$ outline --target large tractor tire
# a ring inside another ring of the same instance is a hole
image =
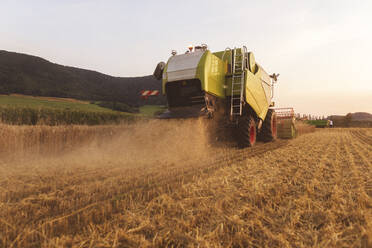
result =
[[[269,109],[267,113],[266,117],[262,125],[262,127],[261,131],[259,135],[259,139],[262,141],[267,142],[272,141],[277,139],[277,117],[275,111],[271,109]]]
[[[243,148],[246,147],[251,147],[255,145],[257,134],[257,129],[255,120],[252,116],[248,115],[244,115],[242,116],[241,116],[238,122],[237,134],[237,138],[239,147]]]

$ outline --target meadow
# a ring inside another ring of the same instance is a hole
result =
[[[132,121],[142,117],[148,117],[161,108],[160,106],[145,106],[140,109],[140,113],[136,114],[125,112],[114,111],[108,108],[101,107],[97,104],[92,103],[69,98],[41,97],[37,97],[15,94],[11,95],[0,95],[0,122],[7,124],[18,125],[91,125],[114,124],[118,124],[122,122]]]
[[[0,95],[0,106],[7,107],[12,107],[19,108],[26,107],[38,109],[38,108],[59,109],[73,109],[82,111],[101,112],[114,112],[109,109],[100,107],[99,105],[91,104],[87,101],[83,101],[70,98],[45,97],[36,96],[38,97],[16,94],[11,95]]]
[[[111,126],[35,127],[0,125],[0,135],[3,141],[0,165],[0,247],[372,247],[372,176],[371,172],[372,154],[372,129],[322,129],[315,132],[304,131],[296,139],[257,144],[254,148],[239,149],[232,145],[211,143],[204,120],[150,120],[136,123]]]

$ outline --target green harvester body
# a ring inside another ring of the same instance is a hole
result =
[[[229,49],[212,53],[206,46],[195,47],[194,51],[191,49],[184,54],[177,55],[176,52],[172,52],[172,56],[168,59],[167,64],[163,62],[159,63],[153,75],[162,81],[162,93],[167,96],[168,107],[170,111],[176,112],[177,110],[192,107],[206,110],[211,116],[215,113],[223,111],[225,117],[232,123],[238,123],[241,118],[249,114],[253,119],[255,130],[259,131],[268,114],[269,108],[275,105],[272,101],[273,93],[273,84],[276,80],[277,75],[274,74],[270,76],[260,65],[256,63],[253,53],[247,51],[246,47]],[[250,134],[253,135],[252,129]],[[252,122],[248,120],[244,122]]]

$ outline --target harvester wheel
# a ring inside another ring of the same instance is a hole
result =
[[[238,143],[240,147],[250,147],[254,145],[256,141],[257,132],[256,123],[253,117],[249,115],[244,115],[239,119],[238,124],[238,128],[237,137]]]
[[[275,111],[271,109],[269,109],[267,113],[266,117],[262,125],[262,127],[261,131],[259,135],[259,139],[265,142],[273,141],[273,140],[277,139],[277,117]]]

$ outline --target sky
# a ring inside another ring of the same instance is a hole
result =
[[[267,1],[233,0],[228,1],[212,0],[208,1],[132,0],[0,0],[0,49],[39,56],[55,63],[94,70],[110,75],[125,77],[151,75],[157,63],[168,59],[173,48],[182,54],[190,44],[197,45],[205,42],[212,52],[223,50],[227,47],[239,47],[244,45],[255,54],[256,61],[269,73],[280,73],[279,80],[275,87],[275,100],[277,107],[294,107],[296,112],[317,115],[344,114],[351,112],[372,112],[372,0],[340,0],[304,1],[298,0]]]

